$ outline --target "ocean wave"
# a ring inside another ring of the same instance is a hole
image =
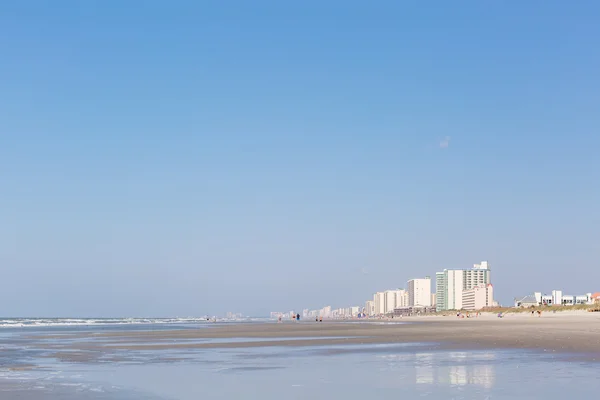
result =
[[[209,322],[206,317],[202,318],[188,318],[10,318],[0,319],[0,328],[9,328],[13,327],[17,328],[57,326],[81,326],[104,325],[131,325],[135,324],[139,325],[144,324],[200,324]]]

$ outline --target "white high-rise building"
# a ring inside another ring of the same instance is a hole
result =
[[[395,308],[405,308],[409,307],[409,298],[408,293],[406,290],[402,289],[397,289],[395,292],[396,296],[395,297],[396,299]]]
[[[374,294],[374,301],[373,299],[374,306],[374,315],[378,315],[385,314],[386,310],[385,298],[386,298],[385,292],[378,292]]]
[[[490,284],[483,286],[477,286],[467,290],[463,291],[462,296],[462,309],[469,310],[480,310],[486,307],[493,307],[495,303],[493,297],[493,286]]]
[[[436,273],[436,311],[451,310],[459,310],[463,308],[463,291],[472,289],[476,287],[485,287],[491,283],[491,270],[488,262],[484,261],[479,264],[475,264],[472,269],[464,269],[446,270]]]
[[[407,282],[408,290],[408,298],[410,307],[431,307],[431,279],[427,277],[423,279],[412,279]]]
[[[365,311],[364,311],[367,316],[371,316],[375,315],[375,313],[374,302],[371,300],[367,301],[366,300],[365,307]]]
[[[385,293],[385,313],[392,313],[396,307],[396,291],[394,290],[386,290]]]
[[[396,289],[394,290],[387,290],[383,292],[378,292],[374,294],[372,303],[373,305],[373,313],[370,315],[379,315],[391,313],[397,308],[401,308],[408,307],[408,295],[407,291],[400,289]]]

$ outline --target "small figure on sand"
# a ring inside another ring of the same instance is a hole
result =
[[[296,316],[296,321],[299,321],[300,320],[300,316],[299,312]]]
[[[321,315],[319,318],[319,322],[323,322],[323,318]]]
[[[538,317],[541,317],[542,312],[543,311],[539,310],[536,312],[538,313]]]
[[[278,323],[281,323],[282,322],[282,318],[280,314],[278,318]]]

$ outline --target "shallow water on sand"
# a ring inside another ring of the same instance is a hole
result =
[[[600,363],[568,362],[564,356],[558,357],[553,354],[522,351],[447,351],[434,344],[423,343],[362,345],[325,345],[302,347],[279,346],[227,349],[221,348],[148,351],[134,350],[121,353],[113,359],[77,362],[62,362],[47,357],[31,343],[14,341],[6,348],[14,362],[18,357],[39,367],[32,370],[3,370],[0,374],[0,398],[47,399],[169,399],[175,400],[220,399],[356,399],[402,396],[406,398],[451,399],[561,399],[574,396],[595,398],[600,384]]]

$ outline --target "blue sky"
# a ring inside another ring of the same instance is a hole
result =
[[[218,314],[233,310],[260,316],[272,310],[362,304],[376,290],[405,286],[406,280],[490,260],[496,291],[503,303],[536,290],[562,289],[571,293],[600,290],[599,246],[600,104],[599,4],[593,1],[469,2],[377,2],[233,2],[157,1],[133,2],[27,1],[0,4],[0,291],[1,314],[35,316],[157,316]]]

